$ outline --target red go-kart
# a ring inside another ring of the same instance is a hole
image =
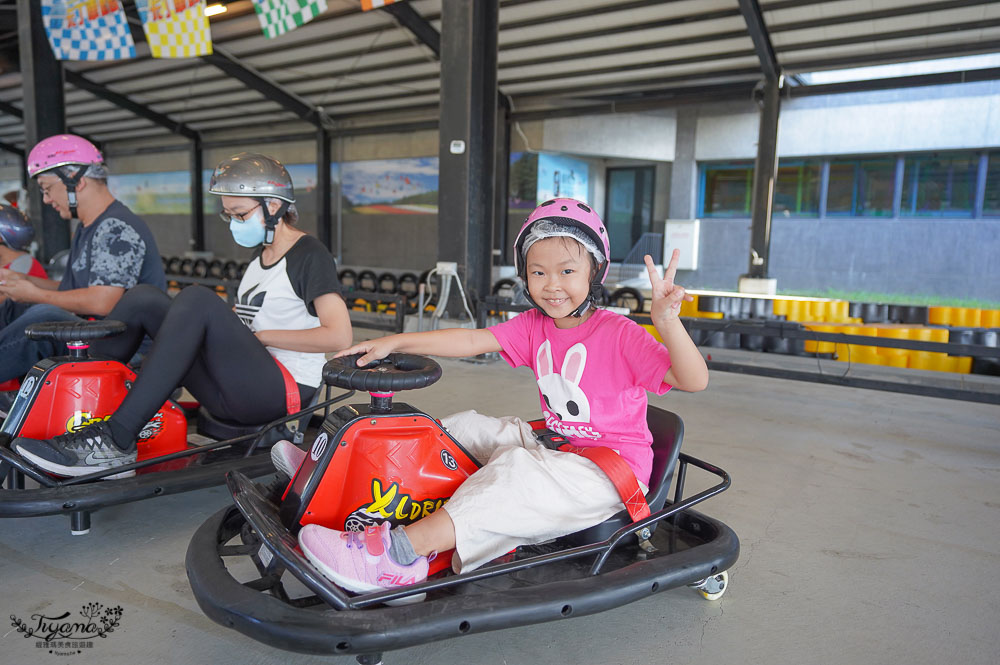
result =
[[[728,526],[691,510],[692,506],[727,489],[731,480],[724,470],[679,452],[684,424],[675,414],[650,406],[647,419],[654,436],[654,466],[647,501],[652,514],[634,523],[626,510],[590,529],[539,545],[520,548],[470,573],[454,574],[449,570],[450,553],[439,553],[426,583],[352,596],[322,576],[298,549],[296,534],[303,524],[316,523],[340,530],[359,530],[372,523],[408,524],[437,509],[479,465],[433,417],[409,405],[391,401],[395,391],[426,386],[440,378],[442,368],[429,358],[393,353],[386,359],[361,370],[355,366],[357,356],[330,360],[323,371],[328,385],[371,392],[371,403],[340,407],[327,415],[300,468],[284,485],[261,486],[235,470],[227,478],[235,504],[210,517],[194,534],[185,558],[189,579],[199,605],[214,620],[272,646],[298,652],[340,655],[357,653],[360,664],[378,663],[384,651],[473,633],[585,615],[613,608],[677,586],[692,585],[708,599],[719,598],[727,586],[726,570],[738,559],[739,541]],[[696,467],[720,478],[719,484],[687,498],[683,497],[687,468]],[[384,603],[426,593],[424,602],[395,606]]]
[[[120,406],[136,375],[125,363],[88,355],[88,342],[122,333],[126,326],[117,320],[37,323],[25,329],[30,338],[66,342],[70,355],[41,360],[25,376],[0,432],[0,517],[25,517],[69,513],[72,533],[81,535],[89,530],[91,512],[103,507],[222,484],[228,471],[237,470],[246,476],[255,477],[274,472],[266,446],[282,438],[302,440],[311,413],[350,396],[348,392],[326,402],[310,404],[306,409],[272,423],[249,427],[216,419],[203,409],[197,411],[197,431],[189,433],[188,413],[172,400],[166,401],[139,434],[136,463],[75,478],[61,478],[35,468],[9,447],[10,441],[17,436],[45,439],[108,417]],[[105,477],[133,468],[135,477],[104,481]]]

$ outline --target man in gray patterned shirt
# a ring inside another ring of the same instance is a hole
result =
[[[65,352],[65,346],[54,342],[28,340],[24,334],[25,327],[34,322],[76,320],[81,316],[104,316],[112,309],[126,290],[142,282],[166,290],[166,281],[155,240],[144,222],[111,194],[107,186],[107,171],[100,152],[87,140],[71,135],[58,135],[42,140],[28,155],[28,173],[36,179],[43,195],[43,202],[52,207],[67,221],[77,218],[80,222],[72,238],[67,270],[60,282],[36,278],[0,268],[0,294],[8,297],[0,306],[0,382],[23,375],[40,359]]]

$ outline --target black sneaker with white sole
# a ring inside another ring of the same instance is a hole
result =
[[[88,425],[76,431],[59,435],[47,440],[40,440],[17,437],[11,443],[11,448],[36,467],[55,474],[67,476],[81,476],[135,462],[137,457],[135,449],[124,451],[115,444],[108,426],[103,420]],[[134,469],[105,477],[109,479],[127,478],[135,475]]]

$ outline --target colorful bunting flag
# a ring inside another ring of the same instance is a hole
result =
[[[306,23],[327,10],[327,0],[254,0],[254,6],[264,35],[269,39],[277,37]]]
[[[205,0],[136,0],[148,43],[153,57],[158,58],[175,58],[196,57],[213,53],[211,34],[208,18],[204,14]]]
[[[135,58],[135,49],[124,11],[119,0],[42,0],[42,20],[55,57],[59,60],[102,61]]]
[[[361,0],[361,4],[363,11],[368,11],[380,8],[387,5],[392,4],[398,0]]]

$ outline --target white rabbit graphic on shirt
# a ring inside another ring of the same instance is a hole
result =
[[[538,387],[548,408],[560,421],[589,423],[591,416],[590,402],[579,385],[586,365],[587,351],[583,343],[574,344],[567,350],[560,372],[555,374],[550,342],[546,340],[541,344],[536,352],[536,371]]]

